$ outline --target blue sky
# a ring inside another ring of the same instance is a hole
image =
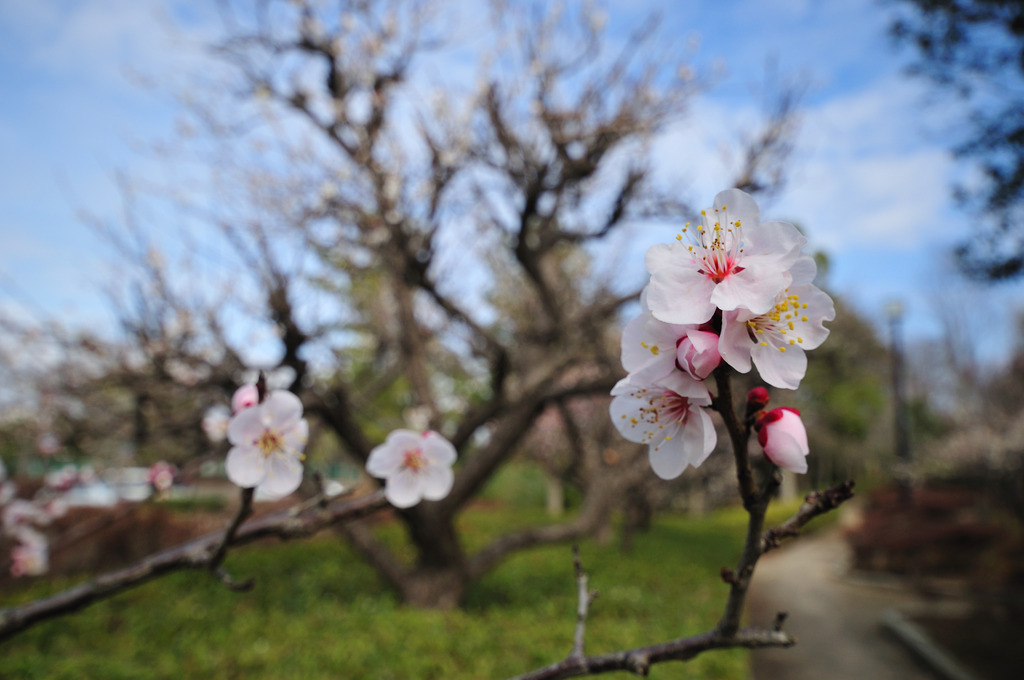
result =
[[[762,210],[764,216],[796,222],[808,231],[812,247],[827,251],[833,263],[828,284],[882,326],[884,305],[895,298],[904,304],[912,338],[935,337],[940,331],[935,305],[970,305],[983,357],[998,358],[1011,343],[1010,307],[1020,307],[1022,285],[976,290],[957,280],[945,266],[949,246],[968,234],[973,217],[957,212],[948,196],[949,184],[963,173],[945,152],[951,130],[956,130],[958,110],[929,100],[927,86],[901,74],[905,56],[893,50],[885,32],[892,10],[890,4],[867,0],[822,3],[803,0],[647,3],[618,0],[607,3],[610,32],[634,25],[650,10],[661,10],[664,37],[701,45],[695,61],[700,68],[721,70],[718,85],[694,103],[690,115],[658,144],[657,160],[696,203],[708,204],[732,174],[726,150],[736,148],[736,134],[758,115],[752,89],[763,76],[766,59],[774,59],[782,73],[801,75],[810,85],[787,187]],[[176,113],[169,92],[139,87],[135,74],[182,79],[199,63],[199,45],[217,30],[207,2],[166,4],[155,0],[0,0],[0,310],[22,316],[40,313],[99,328],[112,322],[101,285],[110,279],[112,258],[80,218],[85,212],[116,219],[120,206],[114,173],[141,174],[154,171],[153,161],[138,152],[140,142],[169,132]],[[643,238],[635,242],[620,265],[642,272]]]

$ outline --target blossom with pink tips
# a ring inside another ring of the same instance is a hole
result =
[[[717,310],[728,311],[744,308],[761,315],[771,309],[778,293],[791,283],[789,271],[806,240],[792,224],[781,222],[761,223],[759,208],[752,197],[737,188],[718,193],[712,208],[702,211],[699,224],[695,226],[686,225],[674,244],[656,244],[647,251],[645,262],[651,277],[647,299],[654,317],[669,324],[701,324],[709,321]]]
[[[806,473],[808,468],[806,460],[809,450],[806,430],[798,410],[786,407],[781,407],[770,410],[759,417],[755,425],[758,435],[758,441],[762,447],[766,456],[775,464],[787,470],[801,474]]]
[[[446,439],[435,431],[417,432],[399,428],[388,435],[385,442],[372,450],[366,464],[366,471],[374,477],[386,479],[385,494],[391,504],[399,508],[407,508],[415,505],[424,499],[432,501],[440,500],[447,496],[454,483],[453,465],[457,457],[456,448]]]
[[[621,361],[634,383],[641,384],[660,379],[676,370],[684,371],[689,377],[699,381],[706,379],[720,362],[717,334],[694,324],[686,325],[666,323],[655,318],[647,305],[647,289],[641,294],[641,313],[627,324],[623,331],[621,346]]]
[[[228,439],[233,446],[228,453],[225,466],[229,479],[238,486],[245,488],[257,487],[260,491],[272,496],[285,496],[295,491],[300,485],[303,475],[303,450],[308,440],[308,423],[302,416],[302,404],[297,396],[287,391],[271,391],[263,402],[239,411],[231,420],[228,427]]]
[[[259,392],[256,384],[244,384],[237,389],[233,395],[231,400],[232,412],[236,414],[259,403]]]
[[[718,437],[704,406],[712,403],[707,389],[699,382],[678,371],[649,384],[638,384],[628,375],[613,388],[610,409],[613,424],[625,439],[649,446],[649,461],[656,475],[664,479],[672,479],[679,476],[689,466],[698,467],[714,449]]]
[[[676,353],[676,366],[696,380],[706,380],[720,363],[722,358],[719,351],[719,336],[711,331],[696,329],[689,329],[685,337],[680,339]]]

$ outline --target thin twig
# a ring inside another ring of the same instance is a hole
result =
[[[209,561],[208,568],[216,573],[220,568],[227,551],[241,525],[252,513],[252,505],[255,488],[242,488],[240,495],[240,502],[238,510],[226,529],[222,538]]]
[[[834,485],[823,491],[813,491],[806,496],[804,502],[795,514],[780,525],[767,530],[762,534],[761,547],[762,553],[779,547],[781,542],[785,538],[798,536],[803,527],[814,518],[832,510],[854,496],[854,480],[848,480],[840,484]]]
[[[753,649],[771,647],[789,647],[795,644],[795,638],[782,631],[755,627],[740,629],[733,637],[725,638],[714,631],[648,646],[579,659],[568,658],[562,661],[517,677],[511,680],[551,680],[601,674],[616,671],[626,671],[646,677],[652,665],[669,661],[687,661],[706,651],[715,649],[738,648]]]

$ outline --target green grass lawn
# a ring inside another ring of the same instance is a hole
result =
[[[250,593],[232,593],[205,572],[172,574],[77,613],[43,623],[0,646],[0,678],[397,678],[506,678],[564,658],[571,646],[577,600],[569,546],[553,546],[520,553],[472,587],[465,610],[449,612],[421,611],[401,606],[377,577],[337,538],[328,533],[309,541],[252,545],[230,555],[225,566],[237,579],[256,578],[256,588]],[[631,553],[622,553],[616,545],[581,544],[581,556],[599,596],[592,605],[587,631],[587,652],[593,654],[649,644],[704,631],[716,623],[727,592],[719,577],[720,568],[736,564],[745,519],[741,511],[729,510],[703,518],[660,516],[651,532],[636,537]],[[651,669],[654,678],[747,678],[747,653],[736,650],[707,653],[686,664],[665,664]],[[508,525],[512,513],[516,524],[542,518],[541,512],[520,510],[475,510],[463,520],[468,535],[476,539]],[[0,595],[1,607],[73,585],[71,580],[36,583],[28,590]]]

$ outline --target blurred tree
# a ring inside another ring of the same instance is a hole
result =
[[[956,195],[966,206],[988,217],[985,225],[972,225],[970,238],[957,247],[956,254],[961,269],[972,277],[995,281],[1024,274],[1024,3],[1019,0],[898,0],[908,11],[901,12],[890,28],[895,40],[913,47],[919,57],[911,72],[931,78],[937,85],[963,99],[969,110],[969,125],[956,130],[956,155],[976,160],[981,173],[956,189]]]
[[[125,217],[99,226],[119,254],[116,299],[126,343],[109,354],[145,358],[123,367],[137,379],[131,391],[168,409],[178,390],[211,402],[250,365],[287,366],[308,413],[358,463],[395,427],[425,427],[444,433],[460,453],[450,496],[397,512],[416,558],[407,564],[364,523],[345,525],[347,538],[410,603],[444,607],[458,605],[468,584],[518,549],[582,536],[600,526],[637,478],[622,468],[646,457],[615,452],[623,443],[608,426],[588,426],[601,405],[586,398],[607,394],[620,376],[618,336],[622,312],[639,294],[597,264],[622,248],[631,228],[649,221],[679,220],[688,213],[674,185],[662,187],[649,149],[659,133],[679,118],[701,85],[679,54],[657,44],[652,23],[611,40],[590,5],[562,11],[494,3],[495,27],[477,26],[469,40],[488,34],[489,57],[453,38],[455,19],[428,2],[223,2],[226,35],[214,48],[220,64],[207,70],[209,81],[183,83],[184,113],[172,148],[203,169],[143,196],[127,185]],[[580,514],[557,524],[525,529],[468,552],[456,525],[461,512],[506,461],[525,446],[538,418],[547,412],[550,436],[563,438],[568,456],[559,463],[587,491]],[[769,110],[764,128],[748,134],[739,183],[749,190],[773,191],[790,146],[796,98],[787,90]]]

